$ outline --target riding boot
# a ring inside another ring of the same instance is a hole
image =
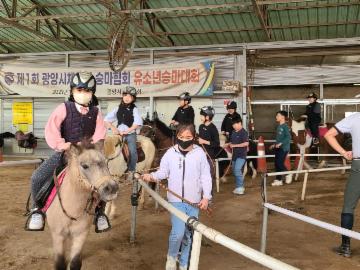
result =
[[[342,236],[342,244],[336,249],[336,253],[345,257],[351,257],[350,238],[350,237],[343,235]],[[353,214],[347,213],[342,213],[341,216],[341,227],[351,230],[353,226],[354,218]]]
[[[111,229],[111,225],[109,220],[105,213],[105,209],[106,203],[107,202],[101,201],[100,202],[96,208],[95,211],[95,217],[94,221],[95,227],[95,231],[96,233],[100,233],[105,232]]]

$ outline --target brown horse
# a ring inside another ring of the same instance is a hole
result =
[[[94,145],[88,142],[77,145],[71,145],[70,149],[66,152],[68,160],[68,164],[65,177],[56,197],[47,211],[47,222],[51,232],[53,243],[53,247],[55,258],[55,270],[63,270],[67,269],[67,261],[65,257],[66,242],[70,243],[70,255],[69,262],[71,270],[76,270],[81,269],[82,263],[81,252],[93,220],[93,213],[97,201],[101,200],[106,201],[110,201],[116,198],[118,190],[118,185],[111,176],[107,167],[106,160],[102,152],[103,146],[103,141]]]

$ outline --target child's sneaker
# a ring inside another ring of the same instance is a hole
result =
[[[233,191],[233,194],[239,195],[243,195],[245,192],[245,188],[243,187],[237,187],[239,188],[235,188]]]
[[[281,180],[274,180],[271,185],[274,186],[282,186],[283,185],[283,181]]]

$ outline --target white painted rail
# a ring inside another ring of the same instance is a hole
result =
[[[0,162],[0,167],[10,167],[17,166],[30,165],[34,165],[42,163],[42,160],[40,159],[31,159],[33,160],[28,160],[10,161],[6,161]]]
[[[343,170],[350,169],[352,166],[341,166],[343,167],[327,168],[317,169],[303,170],[269,173],[263,174],[263,196],[264,200],[263,207],[263,217],[261,237],[261,245],[260,249],[264,254],[266,250],[267,235],[268,213],[269,209],[274,211],[285,215],[302,221],[322,228],[330,231],[356,239],[360,240],[360,233],[353,231],[325,222],[303,215],[275,205],[267,202],[267,176],[286,175],[290,174],[303,173],[305,174],[305,177],[303,185],[301,199],[304,200],[305,196],[306,185],[309,173],[323,172],[330,171]]]
[[[215,230],[203,224],[198,221],[192,221],[191,225],[195,231],[206,237],[211,240],[223,246],[260,264],[271,269],[284,269],[293,270],[298,269],[274,258],[264,254],[256,250],[238,242]],[[145,182],[140,179],[138,179],[141,186],[161,205],[172,214],[176,216],[187,224],[190,219],[190,217],[185,214],[174,207],[170,204],[158,194],[151,189]],[[193,248],[191,256],[190,266],[189,270],[197,270],[199,260],[201,244],[201,238],[198,233],[194,239]]]
[[[289,171],[281,172],[277,172],[267,173],[267,176],[273,176],[284,175],[302,173],[307,173],[322,172],[331,171],[342,170],[346,170],[351,168],[351,166],[343,166],[341,167],[324,168],[318,169],[298,170]]]
[[[330,231],[350,237],[355,239],[360,240],[360,233],[355,231],[349,230],[332,224],[325,222],[306,216],[275,205],[273,204],[268,203],[264,203],[264,207],[265,207],[274,211],[285,215],[299,220],[319,227]]]

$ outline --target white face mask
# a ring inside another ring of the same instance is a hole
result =
[[[81,105],[87,106],[90,102],[92,98],[92,93],[75,93],[73,94],[75,102]]]

